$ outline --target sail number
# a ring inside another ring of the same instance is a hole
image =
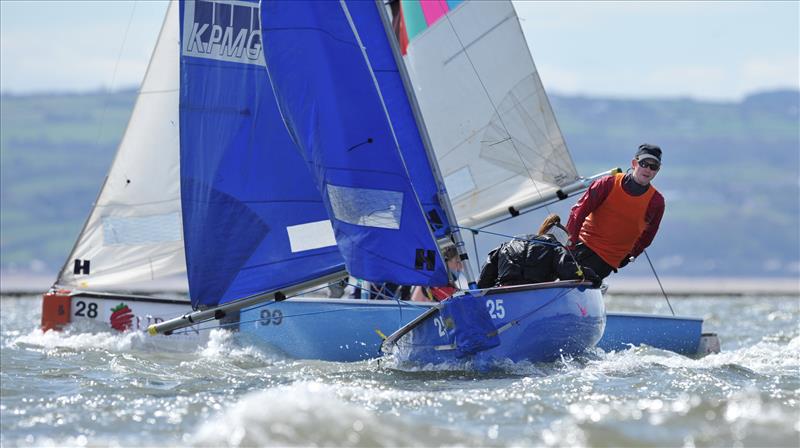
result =
[[[434,318],[434,323],[437,329],[438,335],[441,337],[446,336],[446,332],[445,325],[441,316],[437,316],[439,317]]]
[[[79,301],[75,304],[77,308],[74,315],[76,316],[92,318],[96,318],[98,314],[98,303]]]
[[[503,299],[498,299],[494,300],[487,300],[486,304],[489,314],[492,319],[503,319],[506,315],[505,310],[503,306]]]
[[[260,317],[261,315],[260,323],[262,326],[273,325],[280,325],[283,319],[283,315],[281,310],[277,309],[271,311],[267,309],[261,311]]]

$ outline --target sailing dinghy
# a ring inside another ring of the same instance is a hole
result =
[[[398,45],[416,93],[459,223],[477,230],[517,216],[522,211],[536,209],[585,190],[589,182],[605,173],[587,179],[579,178],[539,78],[518,19],[510,2],[448,2],[393,2],[393,23]],[[705,354],[719,349],[715,335],[702,333],[702,319],[696,318],[608,313],[605,332],[598,346],[606,350],[619,350],[644,344],[688,355]],[[413,344],[442,347],[437,333],[428,331],[431,340],[417,334],[415,343],[409,342],[411,324],[388,339],[383,348],[389,351],[394,343],[402,345],[406,353]],[[416,360],[440,360],[442,354],[418,350],[425,355]]]
[[[42,328],[60,328],[71,322],[85,320],[104,322],[119,330],[141,329],[190,310],[189,300],[131,294],[130,290],[153,289],[153,283],[169,277],[187,279],[184,251],[208,258],[192,263],[199,274],[198,295],[219,294],[224,286],[238,288],[244,272],[263,274],[255,265],[272,262],[251,247],[258,237],[250,237],[253,204],[281,201],[278,193],[256,194],[248,198],[235,198],[239,192],[261,187],[254,182],[277,157],[251,157],[262,147],[283,151],[287,141],[282,121],[275,113],[274,98],[265,93],[255,72],[262,65],[259,3],[242,1],[235,6],[226,1],[187,2],[179,6],[175,0],[170,5],[127,130],[98,199],[52,290],[43,297]],[[213,314],[225,318],[224,326],[250,333],[293,357],[346,361],[377,357],[381,338],[429,310],[432,305],[394,301],[364,301],[302,297],[284,301],[252,301],[257,305]],[[300,252],[332,240],[329,224],[305,219],[292,224],[285,220],[265,223],[286,229],[280,243]],[[584,190],[593,178],[559,177],[548,187],[545,182],[514,190],[525,197],[538,188],[537,197],[546,203]],[[414,176],[418,188],[432,198],[418,200],[429,214],[429,225],[442,236],[444,210],[435,197],[442,195],[431,176]],[[255,100],[225,98],[228,90],[243,79],[213,73],[218,67],[249,67],[245,81],[255,88]],[[473,226],[477,221],[464,213],[465,170],[456,170],[456,175],[449,171],[445,179],[460,220]],[[203,210],[181,208],[181,193],[190,198],[193,192],[212,196],[226,207]],[[224,163],[183,168],[195,152]],[[301,187],[292,199],[322,204],[318,193]],[[334,264],[336,250],[328,253],[331,278],[339,278],[345,267],[343,258]],[[207,170],[214,179],[181,178],[177,173],[194,169]],[[241,263],[249,249],[252,256],[234,275],[219,268],[231,261]],[[269,286],[246,286],[221,301],[248,293],[257,296]],[[230,116],[216,123],[221,132],[203,125],[204,115]],[[614,340],[637,344],[636,334],[623,328]],[[428,5],[405,1],[407,18]],[[506,21],[517,22],[510,5],[493,1],[504,11]],[[497,65],[513,65],[517,55],[504,51]],[[287,175],[274,182],[292,185],[299,178]],[[491,136],[499,121],[495,119],[482,128]],[[199,91],[208,96],[200,105],[190,97]],[[266,125],[267,131],[256,137],[251,128]],[[695,337],[691,332],[673,335],[679,340]],[[529,182],[524,175],[505,186]],[[203,91],[202,84],[216,82],[218,87]],[[193,306],[199,309],[211,307],[197,299]],[[537,95],[549,112],[543,90]],[[510,38],[525,45],[521,33]],[[506,159],[505,168],[521,171]],[[233,224],[227,233],[213,230]],[[660,341],[657,336],[647,340],[657,347]],[[526,205],[517,197],[514,202],[518,208]],[[213,220],[229,213],[230,220]],[[191,236],[201,245],[187,244]],[[430,162],[423,170],[437,169]],[[236,243],[242,235],[249,243]],[[508,91],[508,85],[493,88]],[[545,127],[554,128],[554,118]]]
[[[439,286],[448,284],[450,277],[439,248],[452,243],[468,260],[447,191],[394,41],[387,14],[381,2],[332,2],[262,2],[260,13],[264,61],[231,65],[183,50],[181,66],[187,80],[202,79],[203,83],[183,82],[181,90],[181,120],[181,180],[188,274],[192,301],[206,308],[150,327],[152,333],[165,333],[250,307],[280,302],[295,291],[336,278],[345,272],[371,282]],[[471,355],[493,344],[503,348],[503,358],[534,361],[551,359],[554,352],[579,353],[597,344],[606,321],[600,289],[578,283],[498,290],[487,294],[469,290],[448,303],[464,307],[452,315],[455,327],[466,331],[475,316],[493,329],[522,320],[551,320],[556,326],[567,325],[567,331],[543,333],[536,327],[512,324],[522,337],[542,342],[539,350],[500,341],[497,334],[469,347],[456,345],[457,352]],[[289,145],[269,148],[249,155],[247,143],[272,135],[266,122],[251,126],[240,125],[242,120],[265,118],[270,111],[235,102],[248,101],[263,107],[271,87],[295,148],[293,157]],[[219,189],[237,182],[249,182],[240,191],[245,198],[261,192],[277,201],[255,200],[265,212],[251,217],[261,209],[231,199],[233,188],[221,197]],[[235,167],[235,173],[245,172],[253,163],[243,164],[244,156],[265,158],[254,165],[272,168],[267,176],[222,176],[219,166]],[[291,198],[298,196],[307,182],[316,187],[322,203],[312,201],[310,188],[294,210],[277,212]],[[298,249],[285,239],[289,228],[313,225],[313,232],[303,233],[305,244]],[[231,244],[244,245],[230,272],[218,272]],[[181,4],[184,17],[197,17],[196,4]],[[248,93],[232,99],[226,89],[233,84]],[[218,141],[219,129],[230,129],[229,141]],[[228,103],[223,109],[208,104],[224,97]],[[250,259],[261,251],[262,262],[252,263]],[[559,310],[551,314],[553,302]]]

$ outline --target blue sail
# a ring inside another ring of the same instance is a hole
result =
[[[422,146],[403,86],[398,82],[384,82],[378,90],[366,59],[342,5],[338,2],[262,2],[261,14],[266,64],[279,106],[292,137],[311,166],[334,226],[338,246],[352,275],[372,281],[387,281],[401,284],[442,285],[448,282],[447,274],[432,233],[392,131],[393,125],[400,143]],[[377,41],[386,49],[386,32],[367,25],[363,39],[370,58],[372,42]],[[356,6],[360,18],[366,18],[367,11],[359,6],[372,7],[372,24],[382,24],[376,5],[370,1]],[[378,67],[385,68],[390,61],[384,55]]]
[[[254,294],[285,287],[345,269],[344,262],[336,247],[328,215],[308,166],[295,147],[281,119],[264,67],[258,2],[232,2],[220,1],[181,2],[181,81],[180,102],[181,192],[188,278],[192,303],[195,308],[211,306]]]
[[[443,182],[437,182],[409,102],[391,45],[375,3],[370,1],[353,1],[347,3],[348,10],[363,43],[367,46],[370,63],[380,88],[405,163],[410,174],[412,183],[435,235],[440,238],[449,234],[452,230],[440,199],[439,192],[443,196],[447,195]]]

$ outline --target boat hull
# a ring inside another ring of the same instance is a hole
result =
[[[597,346],[606,351],[618,351],[625,350],[633,346],[646,345],[690,356],[698,354],[702,334],[703,319],[698,318],[646,315],[642,314],[608,313],[605,333]]]
[[[380,356],[381,334],[388,335],[412,321],[431,308],[433,304],[410,302],[379,301],[315,298],[294,298],[271,305],[243,310],[239,317],[238,329],[251,340],[269,345],[289,357],[303,359],[316,359],[330,361],[356,361]],[[128,330],[145,330],[150,324],[166,320],[191,311],[188,301],[155,298],[143,296],[79,292],[63,294],[46,294],[43,300],[43,307],[51,306],[50,320],[45,327],[55,329],[72,323],[89,322],[111,326],[112,309],[122,303],[130,308],[133,315]],[[690,356],[698,355],[698,346],[701,340],[703,319],[699,318],[620,313],[607,313],[604,333],[596,346],[606,351],[620,351],[635,346],[645,345]],[[569,316],[562,322],[555,318],[551,321],[556,333],[578,322],[568,322]],[[192,328],[174,333],[180,335],[206,336],[208,331]],[[224,328],[237,329],[236,316],[223,324]],[[518,341],[521,348],[538,352],[527,340]],[[218,320],[203,324],[203,328],[219,327]],[[68,315],[59,314],[60,306]],[[487,298],[500,298],[490,294]],[[543,328],[552,324],[545,322]],[[98,328],[95,324],[87,328]],[[500,336],[507,338],[506,332]]]
[[[384,347],[384,351],[392,351],[398,362],[421,365],[472,362],[483,365],[506,361],[550,362],[566,355],[579,354],[595,346],[602,336],[606,321],[605,310],[600,290],[568,282],[558,282],[550,284],[494,289],[475,299],[483,301],[493,325],[498,331],[500,345],[465,356],[456,349],[457,343],[452,333],[444,330],[445,325],[440,310],[433,311],[424,319],[403,330],[404,334],[390,337],[390,347]]]
[[[366,360],[380,356],[380,345],[384,338],[432,307],[433,304],[399,301],[343,299],[315,299],[295,298],[287,301],[241,310],[239,331],[260,343],[265,343],[290,357],[296,358],[343,362]]]

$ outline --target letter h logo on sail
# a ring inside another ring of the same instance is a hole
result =
[[[74,267],[73,271],[74,275],[90,275],[90,260],[86,260],[74,259]]]
[[[260,9],[258,1],[238,0],[197,0],[184,2],[182,39],[181,46],[183,55],[193,57],[223,61],[265,66],[265,61],[262,49],[260,15]]]
[[[429,271],[433,271],[435,268],[436,253],[432,250],[416,249],[415,260],[415,270],[422,270],[423,268]]]

